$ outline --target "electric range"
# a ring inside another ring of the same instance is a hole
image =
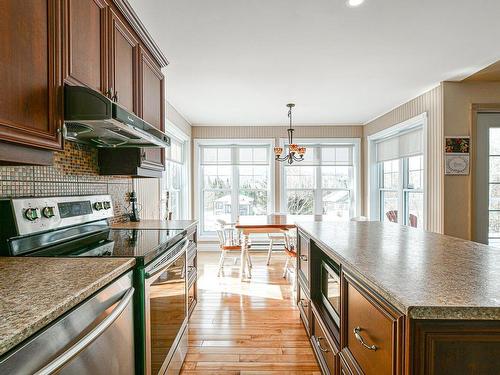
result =
[[[136,292],[134,296],[134,313],[136,373],[156,374],[163,373],[168,369],[171,374],[179,371],[187,350],[187,277],[186,252],[188,245],[185,230],[121,229],[111,229],[108,220],[113,217],[113,204],[110,195],[90,196],[37,198],[19,198],[0,201],[0,256],[58,257],[132,257],[136,260],[133,281]]]

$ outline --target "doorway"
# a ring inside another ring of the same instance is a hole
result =
[[[474,168],[474,213],[473,238],[474,241],[496,246],[500,246],[500,113],[478,113],[476,120],[476,158]]]

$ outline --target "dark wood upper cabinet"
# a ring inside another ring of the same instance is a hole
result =
[[[164,84],[165,80],[160,68],[149,55],[144,48],[140,48],[139,57],[139,108],[140,116],[146,121],[159,129],[164,130]],[[153,168],[164,169],[164,149],[150,148],[143,151],[144,159],[143,163],[148,164]]]
[[[9,0],[2,2],[0,10],[0,81],[6,94],[0,98],[0,142],[51,150],[61,150],[63,144],[59,129],[63,126],[63,84],[86,86],[100,92],[163,131],[165,106],[164,79],[160,69],[169,63],[161,51],[151,38],[127,0]],[[140,150],[140,154],[144,159],[144,167],[163,171],[164,161],[163,149]],[[0,158],[0,163],[12,161]]]
[[[108,89],[107,78],[108,69],[107,56],[107,22],[108,4],[102,0],[64,0],[64,18],[65,50],[64,78],[66,83],[86,86],[105,94]]]
[[[4,93],[0,99],[0,140],[49,149],[62,149],[62,141],[58,131],[62,124],[61,79],[60,75],[61,55],[61,37],[58,26],[60,21],[60,0],[25,0],[23,1],[3,1],[0,11],[0,80]]]
[[[109,66],[110,76],[109,85],[113,93],[113,99],[129,111],[139,114],[138,107],[138,53],[139,43],[129,28],[112,9],[109,16],[110,37],[110,53]]]

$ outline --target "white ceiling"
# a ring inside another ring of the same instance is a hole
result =
[[[348,8],[343,0],[129,0],[151,34],[163,50],[171,63],[167,68],[167,100],[194,125],[284,125],[287,120],[285,103],[296,102],[294,116],[296,124],[343,124],[364,123],[446,80],[460,79],[500,59],[500,0],[368,0],[358,8]]]

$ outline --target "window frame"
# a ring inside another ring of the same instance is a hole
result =
[[[170,132],[166,132],[173,142],[174,141],[180,144],[182,161],[171,160],[168,156],[168,152],[171,152],[171,149],[165,149],[165,169],[163,173],[164,177],[164,185],[162,190],[166,193],[167,191],[178,193],[179,215],[173,218],[177,220],[184,220],[190,218],[190,209],[189,204],[190,192],[189,188],[184,190],[181,186],[185,186],[189,187],[189,178],[190,180],[189,171],[189,149],[190,139],[187,137],[180,134],[174,134]],[[172,164],[181,165],[180,181],[181,188],[175,189],[172,184],[171,167]],[[170,195],[169,199],[169,203],[171,206],[172,198]],[[170,211],[173,212],[170,206],[169,207]]]
[[[422,156],[422,169],[418,169],[422,171],[422,187],[423,185],[423,175],[424,170],[423,159],[424,154],[413,155],[413,156],[390,160],[385,162],[392,162],[396,160],[398,161],[398,183],[396,188],[386,188],[384,185],[384,162],[377,163],[378,179],[378,197],[379,201],[378,205],[379,209],[378,216],[380,221],[385,222],[385,209],[382,209],[383,196],[384,192],[398,192],[398,213],[402,213],[402,216],[398,214],[398,224],[401,224],[409,226],[409,196],[411,193],[418,194],[424,194],[424,188],[409,188],[409,159],[412,157]],[[425,217],[425,206],[424,208],[423,217]],[[422,225],[417,228],[422,230]]]
[[[409,189],[409,192],[423,192],[423,212],[422,225],[417,229],[427,230],[429,212],[428,211],[428,173],[427,162],[428,158],[427,137],[427,113],[425,112],[412,118],[373,134],[367,136],[368,149],[367,156],[368,161],[367,166],[367,193],[368,201],[366,202],[367,212],[367,216],[372,220],[380,220],[382,215],[381,208],[380,180],[380,167],[377,161],[376,148],[376,144],[384,140],[401,134],[419,129],[422,129],[422,167],[423,171],[422,184],[422,189]],[[406,198],[408,191],[402,186],[407,186],[405,181],[400,181],[398,190],[400,195],[398,198],[399,202]],[[398,212],[402,212],[406,222],[407,212],[403,211],[404,205],[399,203]],[[400,180],[406,179],[406,173],[403,173],[404,165],[401,164],[400,171]],[[397,224],[402,224],[399,220]]]
[[[203,188],[204,170],[204,165],[202,165],[202,150],[206,147],[232,147],[231,158],[231,163],[227,164],[232,170],[232,182],[231,189],[227,189],[231,194],[231,205],[238,208],[232,211],[232,221],[236,221],[239,214],[239,190],[240,192],[238,167],[244,165],[254,166],[259,164],[238,164],[238,151],[240,147],[252,147],[250,146],[265,147],[268,149],[268,159],[267,164],[260,164],[268,167],[268,191],[267,208],[268,212],[274,211],[275,191],[274,187],[275,177],[273,150],[275,143],[274,139],[194,139],[194,159],[196,164],[194,176],[194,185],[197,190],[195,197],[195,216],[199,218],[199,235],[201,239],[215,239],[217,234],[213,231],[208,231],[204,230],[204,199],[203,195],[206,190]]]
[[[313,215],[322,215],[323,201],[323,191],[347,191],[352,192],[350,210],[350,218],[360,216],[361,210],[361,189],[360,180],[361,176],[360,163],[360,152],[361,138],[298,138],[293,141],[299,145],[324,146],[322,147],[333,146],[348,146],[353,148],[352,152],[353,164],[353,183],[351,189],[331,188],[322,188],[322,167],[327,167],[331,165],[322,165],[310,166],[315,168],[315,183],[313,188],[295,188],[287,189],[285,171],[286,165],[280,162],[280,211],[284,213],[288,213],[288,191],[313,191],[314,200]],[[288,138],[280,138],[280,147],[286,148],[288,142]],[[318,156],[321,162],[321,151]],[[301,166],[299,161],[295,166]]]

